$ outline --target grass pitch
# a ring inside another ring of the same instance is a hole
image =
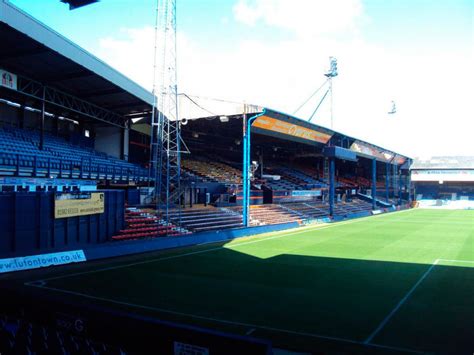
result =
[[[412,210],[320,226],[307,227],[219,244],[205,245],[142,256],[138,259],[119,259],[105,265],[76,265],[67,271],[56,269],[35,286],[47,292],[60,292],[75,298],[121,308],[165,319],[199,325],[238,334],[271,339],[276,347],[308,351],[360,353],[446,353],[472,353],[474,349],[474,211]]]

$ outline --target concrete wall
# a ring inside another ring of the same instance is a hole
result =
[[[5,103],[0,103],[0,122],[3,124],[14,125],[18,125],[18,108],[4,104]]]
[[[122,129],[115,127],[97,127],[95,131],[96,135],[95,140],[95,150],[102,152],[118,158],[122,158]]]
[[[24,115],[24,128],[27,129],[33,129],[40,130],[40,113],[36,112],[32,112],[27,110],[25,110]],[[49,119],[50,122],[52,118],[47,117],[45,117],[45,122]]]

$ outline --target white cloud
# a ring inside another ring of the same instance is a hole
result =
[[[251,3],[240,0],[234,8],[235,18],[246,24],[254,24],[259,21],[288,30],[297,35],[278,43],[244,38],[225,50],[217,46],[204,46],[194,42],[184,33],[178,34],[178,77],[179,91],[194,95],[249,102],[291,113],[323,82],[329,55],[338,57],[340,75],[334,81],[334,128],[347,134],[413,156],[421,154],[474,154],[474,146],[471,142],[474,131],[472,101],[473,81],[471,65],[472,57],[465,53],[444,52],[443,48],[435,48],[429,53],[414,53],[408,50],[400,52],[371,44],[358,35],[357,22],[365,16],[359,1],[274,1],[256,0]],[[100,41],[99,56],[150,90],[152,85],[153,31],[152,27],[120,30],[120,38],[106,38]],[[327,100],[321,107],[313,122],[326,126],[330,126],[329,101]],[[315,97],[297,116],[308,119],[320,97]],[[397,114],[387,115],[391,99],[397,102]],[[462,75],[455,71],[464,67]],[[346,35],[332,36],[341,31]],[[284,13],[288,13],[288,21],[284,20]],[[340,7],[345,8],[338,13]]]
[[[110,37],[99,39],[99,48],[97,55],[115,68],[146,88],[151,90],[153,82],[153,56],[154,30],[151,26],[140,28],[124,28],[120,29],[117,37]]]
[[[237,20],[245,24],[253,25],[260,21],[268,25],[283,28],[293,31],[299,35],[310,35],[354,30],[363,13],[363,8],[361,0],[255,0],[251,1],[245,0],[239,0],[234,7],[234,15]]]

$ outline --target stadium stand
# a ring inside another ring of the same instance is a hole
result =
[[[302,220],[318,219],[329,218],[329,207],[327,203],[313,204],[302,202],[295,203],[287,203],[281,205],[289,210],[299,214]],[[335,216],[347,216],[358,213],[363,212],[367,212],[372,210],[372,205],[365,201],[358,199],[354,199],[349,202],[342,202],[335,204],[334,212]]]
[[[183,228],[173,225],[167,224],[156,215],[155,211],[148,211],[136,208],[126,208],[125,217],[126,228],[120,230],[119,234],[112,237],[114,241],[161,237],[167,236],[174,237],[189,234],[190,232]]]
[[[139,166],[113,157],[90,148],[74,145],[62,138],[46,133],[45,135],[44,150],[39,148],[40,142],[39,131],[2,127],[0,131],[0,175],[9,176],[59,178],[130,181],[143,182],[148,180],[148,174],[147,170]]]
[[[313,178],[317,175],[309,175],[297,169],[293,168],[285,167],[287,168],[283,168],[282,172],[286,177],[290,177],[295,179],[295,183],[299,183],[305,189],[322,188],[326,188],[329,186],[319,179]]]
[[[326,218],[330,216],[327,210],[327,206],[324,210],[324,205],[321,204],[317,205],[311,205],[307,203],[290,203],[283,205],[287,208],[292,211],[299,214],[301,218],[305,219],[309,219]]]
[[[205,207],[207,208],[199,207],[188,209],[184,209],[180,211],[176,210],[170,212],[171,220],[176,221],[181,220],[181,225],[188,230],[195,232],[200,232],[232,228],[238,228],[243,226],[242,219],[242,215],[226,208],[216,208],[212,206]]]
[[[294,222],[302,222],[301,217],[296,213],[284,207],[284,205],[272,204],[268,204],[264,205],[255,205],[251,206],[250,211],[250,224],[254,226],[276,224]],[[242,210],[242,206],[229,208],[241,214]]]
[[[337,181],[341,187],[348,188],[356,188],[359,186],[355,179],[339,176],[341,177],[337,177]]]
[[[441,199],[442,200],[474,200],[474,157],[470,156],[435,156],[427,158],[417,158],[410,168],[411,172],[411,177],[417,196],[417,200]]]
[[[16,85],[0,86],[0,208],[5,210],[3,222],[8,226],[8,236],[1,246],[0,253],[7,254],[64,250],[96,244],[122,240],[146,240],[165,236],[173,238],[187,234],[244,228],[242,202],[248,198],[243,193],[242,156],[244,151],[242,138],[244,118],[241,105],[231,115],[213,117],[189,116],[180,109],[182,141],[188,150],[181,157],[181,195],[174,193],[177,186],[174,181],[161,181],[175,199],[168,202],[168,213],[164,213],[161,203],[153,199],[154,178],[146,167],[150,165],[150,119],[155,101],[152,94],[65,38],[21,11],[8,2],[0,1],[0,8],[10,16],[0,18],[0,35],[5,43],[0,49],[0,68],[3,74],[15,79]],[[252,171],[249,195],[250,205],[250,226],[266,226],[328,218],[330,213],[327,201],[336,201],[331,217],[346,216],[368,208],[370,202],[358,202],[355,196],[362,185],[368,189],[372,186],[372,171],[380,181],[390,162],[381,152],[386,150],[320,126],[259,106],[247,105],[248,112],[266,116],[266,122],[273,122],[272,127],[256,123],[250,128],[252,143],[250,160]],[[338,179],[334,186],[334,194],[330,194],[328,161],[335,161],[336,168],[333,172]],[[56,204],[61,199],[69,201],[71,214],[55,215]],[[81,208],[102,190],[106,201],[98,207]],[[30,227],[41,230],[33,237],[21,222],[33,215],[36,222]],[[396,200],[393,188],[388,196],[382,196]],[[39,206],[44,206],[39,214],[31,212]],[[379,181],[376,186],[382,190],[385,184]],[[125,208],[125,203],[136,208]],[[399,155],[393,152],[391,160]]]
[[[226,164],[220,162],[214,161],[183,159],[182,162],[182,167],[185,172],[200,179],[205,182],[218,182],[226,184],[242,184],[242,172]]]

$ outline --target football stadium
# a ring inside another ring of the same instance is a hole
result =
[[[146,89],[8,1],[0,0],[0,293],[0,354],[473,354],[474,346],[474,157],[462,156],[440,156],[418,159],[278,110],[248,103],[223,105],[218,113],[203,99],[176,92],[175,52],[163,52],[154,65],[163,69],[157,76],[163,92]],[[176,42],[176,1],[160,1],[155,37],[159,44]],[[332,57],[326,79],[330,86],[317,108],[332,91],[331,81],[337,74],[337,62]],[[102,6],[105,1],[65,1],[73,9],[85,6]]]

